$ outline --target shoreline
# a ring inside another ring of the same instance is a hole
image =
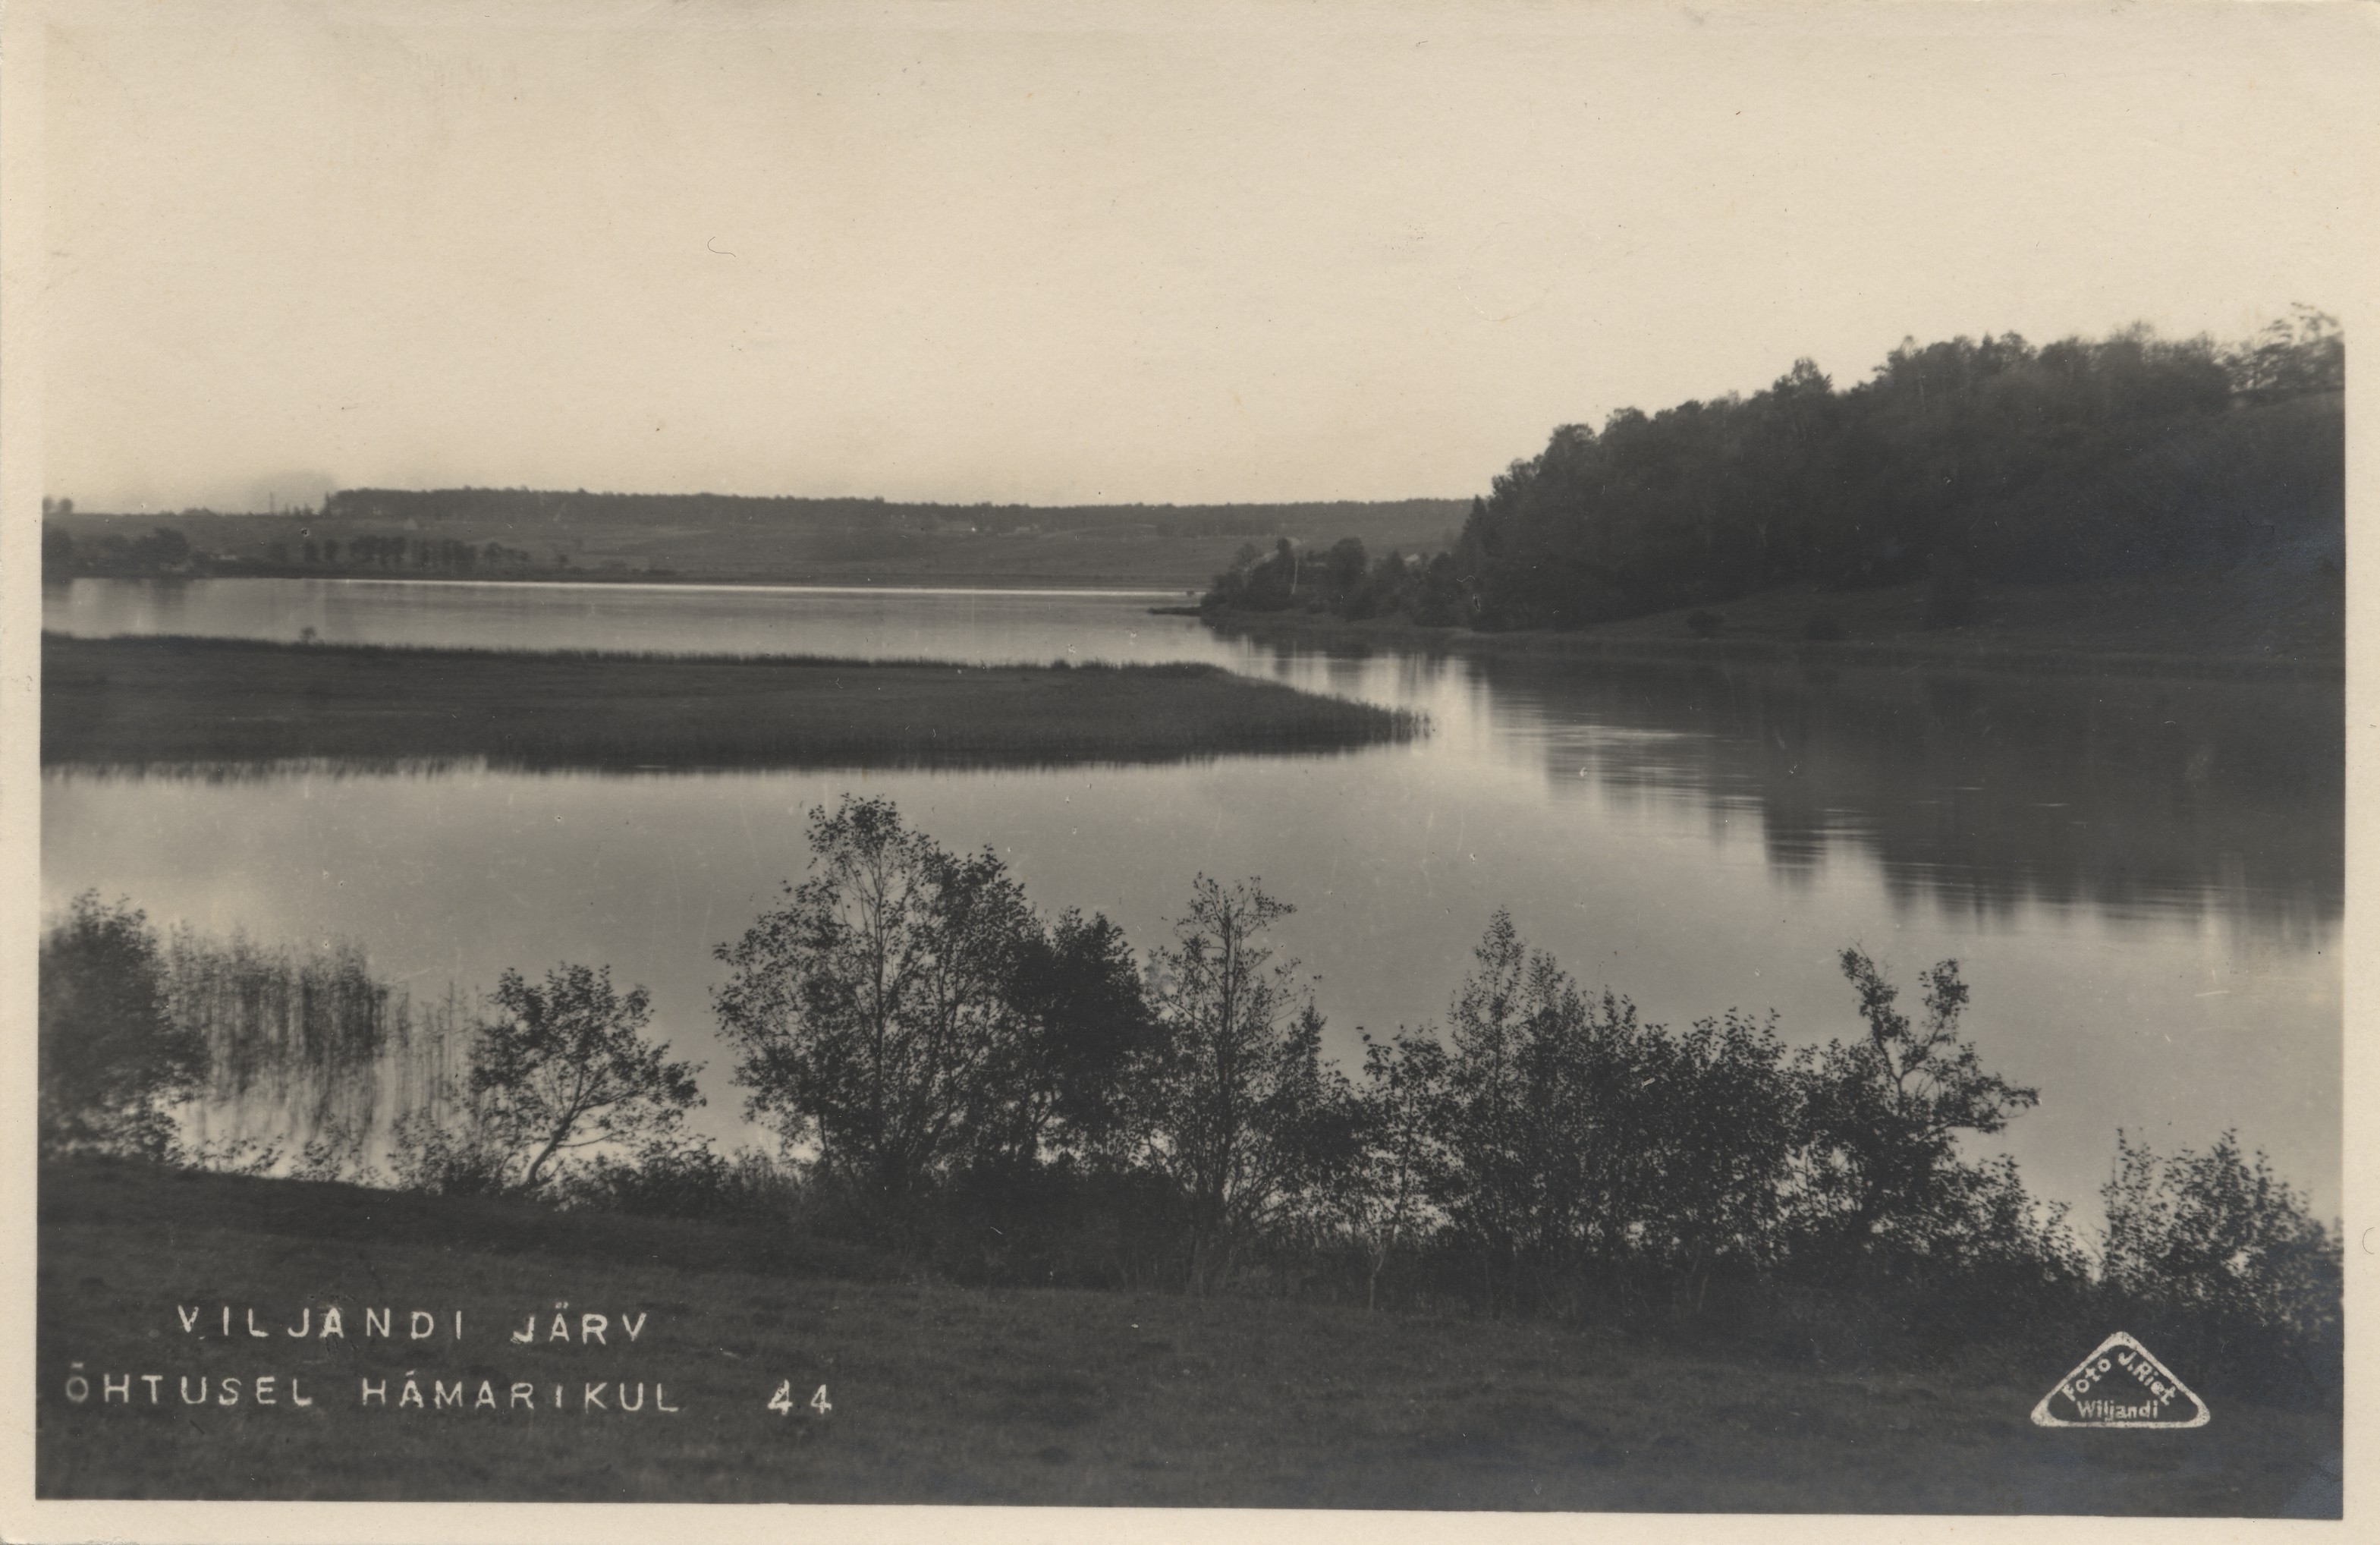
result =
[[[2128,650],[1987,639],[1936,643],[1892,639],[1821,641],[1752,636],[1672,639],[1635,634],[1528,630],[1488,634],[1456,627],[1425,627],[1402,620],[1358,622],[1314,614],[1207,614],[1203,620],[1216,634],[1261,643],[1298,643],[1475,656],[1582,662],[1610,661],[1767,664],[1904,670],[1972,670],[2031,674],[2085,674],[2228,679],[2344,682],[2345,657],[2324,659],[2293,654]]]

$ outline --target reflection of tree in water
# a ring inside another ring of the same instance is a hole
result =
[[[208,1047],[210,1077],[189,1123],[200,1142],[254,1140],[298,1155],[307,1145],[350,1171],[371,1162],[393,1122],[412,1112],[436,1109],[453,1088],[474,1021],[469,1002],[450,987],[441,1000],[418,1004],[405,989],[372,978],[361,946],[342,941],[310,952],[261,945],[237,932],[226,943],[202,938],[185,929],[176,931],[166,952],[170,1011],[176,1024],[197,1031]]]
[[[1651,790],[1699,798],[1718,816],[1730,809],[1759,811],[1769,864],[1783,876],[1805,875],[1828,847],[1848,843],[1875,853],[1894,896],[2001,915],[2026,902],[2093,906],[2118,916],[2211,906],[2265,929],[2293,931],[2336,921],[2343,897],[2344,700],[2338,685],[1605,662],[1558,668],[1488,660],[1476,667],[1512,715],[1536,721],[1557,788],[1581,786],[1580,772],[1604,793]]]

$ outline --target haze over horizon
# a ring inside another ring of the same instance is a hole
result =
[[[497,15],[411,2],[356,8],[210,7],[204,18],[99,4],[66,15],[45,38],[44,490],[91,510],[261,509],[346,487],[525,487],[1053,505],[1467,498],[1560,423],[1763,387],[1804,355],[1848,386],[1901,340],[2015,331],[2036,342],[2147,322],[2167,335],[2240,338],[2301,300],[2346,315],[2368,200],[2353,157],[2310,153],[2376,110],[2357,93],[2373,31],[2347,9],[2258,6],[2108,16],[2068,7],[1895,7],[1887,22],[1848,11],[1364,7],[1323,17],[1217,4],[1176,15],[1052,6],[951,14],[938,7],[504,6]]]

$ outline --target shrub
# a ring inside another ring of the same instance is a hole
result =
[[[1959,1023],[1969,995],[1953,959],[1920,974],[1924,1016],[1914,1021],[1896,1007],[1899,991],[1857,948],[1846,948],[1839,957],[1841,971],[1856,991],[1867,1034],[1847,1044],[1837,1040],[1804,1052],[1797,1068],[1804,1089],[1807,1141],[1799,1202],[1803,1232],[1837,1259],[1938,1257],[1994,1205],[1991,1190],[1958,1156],[1961,1135],[1995,1136],[2016,1114],[2037,1104],[2037,1090],[2016,1086],[1985,1067],[1973,1043],[1959,1040]]]
[[[898,1211],[963,1155],[975,1134],[968,1117],[1012,1022],[1008,970],[1035,925],[1021,888],[991,849],[959,857],[905,823],[890,800],[846,797],[836,809],[810,811],[811,877],[717,955],[732,971],[713,998],[725,1040],[740,1053],[735,1079],[751,1092],[747,1112],[791,1139],[818,1142],[820,1163]]]
[[[173,1022],[164,966],[157,939],[142,912],[123,902],[103,906],[95,892],[84,892],[42,937],[38,958],[38,1132],[43,1153],[91,1151],[155,1159],[167,1158],[176,1137],[176,1110],[198,1089],[207,1064],[204,1041]]]
[[[2227,1131],[2204,1153],[2185,1149],[2167,1158],[2119,1133],[2115,1173],[2102,1192],[2108,1213],[2101,1280],[2130,1311],[2143,1315],[2159,1345],[2246,1382],[2296,1384],[2301,1393],[2306,1374],[2332,1381],[2341,1331],[2342,1255],[2339,1238],[2312,1216],[2302,1197],[2274,1174],[2263,1151],[2245,1158],[2233,1133]]]
[[[1160,1042],[1141,1092],[1154,1129],[1148,1149],[1152,1163],[1171,1177],[1186,1208],[1193,1286],[1203,1293],[1225,1285],[1245,1248],[1301,1206],[1324,1168],[1317,1157],[1330,1146],[1328,1127],[1343,1080],[1320,1059],[1322,1018],[1296,980],[1296,962],[1275,957],[1270,931],[1294,908],[1264,893],[1254,881],[1226,888],[1202,873],[1195,882],[1191,905],[1176,925],[1174,943],[1152,958],[1160,986],[1153,996]]]
[[[382,1183],[379,1172],[363,1158],[370,1128],[331,1125],[302,1144],[287,1173],[292,1179],[325,1182],[345,1182],[377,1187]]]
[[[253,1177],[271,1174],[280,1166],[285,1155],[280,1145],[250,1135],[202,1139],[193,1143],[175,1142],[164,1158],[175,1168],[210,1174]]]
[[[488,1196],[503,1192],[506,1154],[471,1113],[451,1121],[427,1109],[411,1112],[393,1124],[390,1159],[396,1188],[441,1196]]]
[[[642,1215],[713,1220],[762,1220],[788,1223],[803,1210],[808,1197],[799,1167],[749,1148],[722,1156],[706,1137],[688,1143],[657,1143],[628,1158],[606,1153],[562,1174],[553,1188],[553,1199],[566,1209]]]
[[[537,1190],[555,1162],[581,1150],[637,1144],[655,1150],[672,1146],[688,1111],[704,1103],[695,1081],[700,1064],[667,1060],[668,1044],[649,1038],[650,998],[640,986],[620,995],[612,986],[607,967],[564,965],[549,972],[542,987],[532,987],[516,971],[506,970],[490,1002],[500,1013],[479,1026],[472,1043],[469,1085],[487,1140],[503,1155],[502,1175],[526,1191]]]

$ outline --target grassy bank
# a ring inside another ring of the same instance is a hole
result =
[[[2336,561],[2325,570],[2318,554],[2294,554],[2223,571],[2178,572],[2121,580],[1984,589],[1973,621],[1959,627],[1927,627],[1925,582],[1844,591],[1791,586],[1704,608],[1680,609],[1572,631],[1521,630],[1488,634],[1457,627],[1420,627],[1401,616],[1352,622],[1317,612],[1222,613],[1213,622],[1225,632],[1327,645],[1435,649],[1458,652],[1585,659],[1796,660],[1834,664],[2168,675],[2220,677],[2337,679],[2344,672],[2344,579]],[[1842,637],[1820,641],[1807,637],[1814,618],[1828,617]],[[1689,620],[1699,613],[1718,619],[1706,636]]]
[[[303,645],[190,638],[79,639],[44,635],[42,754],[44,764],[235,766],[317,758],[371,765],[473,759],[520,768],[672,769],[845,765],[964,765],[1160,760],[1223,753],[1329,750],[1405,737],[1419,728],[1410,717],[1234,675],[1210,666],[990,666],[789,658],[555,653]]]
[[[2041,1430],[2026,1419],[2033,1402],[2066,1369],[1978,1348],[1956,1366],[1893,1368],[1529,1323],[1397,1316],[1282,1300],[954,1287],[898,1279],[880,1258],[781,1231],[551,1212],[522,1203],[426,1198],[286,1181],[194,1175],[87,1161],[46,1169],[41,1197],[37,1490],[47,1497],[893,1502],[1530,1509],[1844,1510],[2336,1515],[2339,1489],[2336,1417],[2257,1408],[2204,1386],[2216,1423],[2185,1432]],[[433,1381],[534,1386],[534,1409],[398,1408],[408,1371],[433,1403]],[[647,1385],[641,1412],[587,1409],[586,1384]],[[345,1337],[285,1333],[338,1304]],[[364,1309],[393,1308],[395,1339],[366,1337]],[[604,1345],[577,1340],[582,1311],[612,1321]],[[212,1381],[207,1406],[182,1404],[182,1376]],[[574,1340],[550,1339],[558,1301],[568,1301]],[[414,1308],[436,1315],[435,1335],[407,1340]],[[93,1393],[77,1405],[64,1392],[78,1362]],[[257,1375],[276,1374],[273,1406],[253,1401]],[[540,1336],[526,1346],[507,1339],[535,1312]],[[388,1406],[363,1405],[364,1381],[386,1382]],[[107,1400],[103,1378],[128,1376],[130,1399]],[[237,1405],[220,1405],[225,1375],[241,1381]],[[790,1381],[794,1411],[767,1409]],[[806,1406],[823,1383],[832,1415]],[[618,1324],[647,1316],[633,1345]],[[292,1377],[312,1406],[288,1404]]]

